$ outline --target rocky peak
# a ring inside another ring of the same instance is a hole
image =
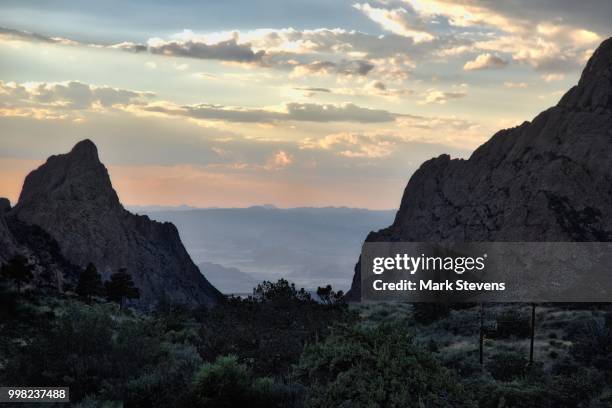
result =
[[[39,226],[58,242],[64,258],[83,269],[90,262],[94,263],[105,279],[121,268],[126,268],[141,291],[143,303],[148,306],[156,303],[160,298],[165,297],[177,302],[192,305],[209,305],[217,302],[222,296],[203,276],[187,254],[174,225],[152,221],[148,217],[131,214],[120,203],[105,166],[100,162],[95,144],[89,140],[82,140],[69,153],[52,156],[41,166],[26,177],[18,203],[8,214],[25,223]]]
[[[5,213],[6,213],[11,209],[11,205],[9,200],[7,198],[1,197],[0,198],[0,216]]]
[[[84,162],[95,162],[99,163],[98,151],[96,145],[89,139],[85,139],[78,142],[73,148],[69,154],[76,160]]]
[[[51,156],[43,165],[29,174],[26,178],[15,211],[20,212],[43,205],[45,200],[53,200],[94,202],[101,206],[117,209],[121,206],[117,195],[112,186],[107,170],[104,165],[100,162],[95,144],[89,140],[83,140],[75,145],[69,153]]]
[[[1,264],[8,260],[12,256],[16,249],[16,244],[14,239],[9,229],[5,219],[5,214],[7,214],[11,208],[10,201],[6,198],[0,198],[0,264]]]
[[[579,83],[564,95],[558,106],[574,109],[578,109],[596,111],[608,111],[612,110],[612,38],[604,41],[593,54],[582,73]]]

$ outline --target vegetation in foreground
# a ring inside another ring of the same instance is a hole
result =
[[[124,306],[124,298],[135,295],[134,288],[119,275],[112,297],[105,296],[105,287],[90,268],[73,292],[59,293],[26,286],[28,280],[14,268],[3,275],[0,286],[0,384],[10,386],[69,386],[76,407],[172,407],[187,406],[222,407],[612,407],[612,314],[606,306],[583,310],[570,305],[559,307],[542,306],[538,309],[534,364],[528,364],[529,323],[525,308],[519,305],[487,306],[483,365],[478,364],[479,306],[455,308],[422,305],[390,304],[347,306],[331,287],[319,288],[319,301],[285,281],[261,283],[248,298],[232,298],[212,309],[190,310],[163,300],[153,312],[139,312]]]

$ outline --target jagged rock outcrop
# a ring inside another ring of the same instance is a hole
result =
[[[13,236],[10,231],[5,219],[5,216],[11,208],[9,200],[5,198],[0,198],[0,264],[4,263],[15,253],[17,249],[17,245]]]
[[[7,263],[14,255],[20,255],[25,257],[32,268],[33,278],[28,284],[34,287],[59,291],[64,291],[77,281],[80,268],[71,263],[62,256],[58,243],[39,226],[25,223],[10,214],[11,207],[8,199],[0,197],[0,265]]]
[[[27,176],[18,202],[9,214],[21,222],[39,226],[58,242],[63,257],[80,268],[92,261],[105,279],[121,268],[127,268],[141,292],[140,303],[146,306],[154,305],[162,297],[192,306],[214,304],[223,296],[202,275],[185,250],[175,226],[170,223],[161,223],[151,220],[146,216],[134,215],[123,208],[113,188],[106,168],[99,160],[96,146],[89,139],[77,143],[69,153],[50,157],[47,162]]]
[[[456,241],[471,242],[486,241],[612,241],[612,39],[607,39],[594,53],[583,72],[578,85],[569,90],[556,106],[544,111],[531,121],[514,128],[500,131],[475,151],[468,160],[452,159],[446,154],[425,162],[413,175],[406,186],[400,206],[392,226],[368,235],[366,242],[395,241],[431,242]],[[360,299],[361,284],[360,267],[358,262],[348,300]]]

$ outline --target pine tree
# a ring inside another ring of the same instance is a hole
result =
[[[101,277],[93,263],[89,263],[86,268],[79,276],[78,283],[76,289],[77,294],[90,300],[92,296],[104,296],[105,290]]]
[[[119,271],[111,275],[110,280],[105,283],[108,300],[119,303],[120,307],[123,308],[124,299],[136,299],[140,297],[140,293],[138,288],[135,285],[130,274],[128,273],[126,268],[121,268]]]
[[[27,259],[21,255],[17,255],[10,259],[7,264],[3,265],[1,270],[1,274],[8,279],[13,280],[17,286],[18,292],[21,292],[21,288],[23,284],[28,283],[33,277],[33,272],[32,274],[33,267],[29,264]]]

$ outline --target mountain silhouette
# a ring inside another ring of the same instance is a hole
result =
[[[469,159],[452,159],[446,154],[425,162],[411,177],[405,189],[399,210],[391,226],[367,235],[366,242],[399,241],[413,242],[544,241],[612,241],[612,38],[602,43],[589,60],[578,83],[563,96],[558,104],[537,115],[532,121],[513,128],[499,131],[491,139],[474,151]],[[347,300],[360,300],[361,284],[360,265],[358,262]]]
[[[38,226],[48,233],[59,245],[62,255],[71,263],[82,268],[92,261],[105,279],[121,268],[127,268],[141,294],[140,304],[151,306],[163,297],[179,303],[195,306],[215,304],[223,296],[204,277],[190,258],[182,243],[177,230],[173,224],[153,221],[146,216],[136,215],[124,209],[112,185],[106,167],[99,161],[97,148],[91,140],[82,140],[69,153],[49,157],[45,163],[26,177],[20,197],[15,207],[5,212],[5,216],[26,224]],[[5,231],[0,222],[0,235]]]

